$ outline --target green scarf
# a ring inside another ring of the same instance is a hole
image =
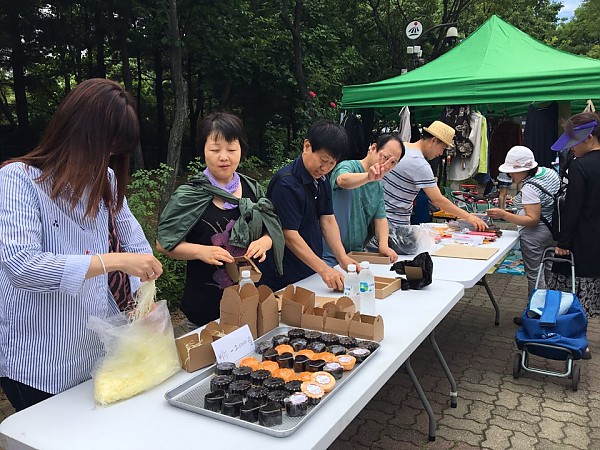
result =
[[[253,179],[240,174],[241,178],[247,182],[257,202],[247,198],[238,198],[211,184],[207,177],[202,173],[189,180],[188,184],[182,185],[178,188],[171,198],[160,216],[157,235],[157,239],[163,248],[170,251],[182,242],[201,217],[215,196],[227,202],[238,205],[240,212],[240,217],[231,230],[230,241],[231,245],[243,248],[247,248],[249,244],[262,236],[265,229],[273,241],[272,249],[276,267],[279,274],[283,273],[283,258],[285,243],[280,221],[275,211],[274,205],[265,195],[264,191],[258,182]]]

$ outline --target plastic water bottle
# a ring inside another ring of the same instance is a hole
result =
[[[352,264],[348,264],[348,272],[344,279],[344,295],[352,300],[357,310],[360,311],[360,286],[359,277],[356,271],[356,265]]]
[[[254,283],[252,279],[251,278],[251,274],[250,270],[243,270],[241,273],[241,277],[242,277],[239,281],[239,287],[240,291],[243,286],[247,284],[251,284],[254,285]]]
[[[361,269],[359,276],[360,295],[361,309],[361,313],[369,315],[376,315],[375,292],[375,283],[374,276],[370,269],[370,265],[368,261],[364,261],[360,263]]]

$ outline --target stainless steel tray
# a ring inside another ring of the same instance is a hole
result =
[[[328,399],[338,391],[341,386],[366,364],[370,361],[377,349],[361,364],[356,364],[353,370],[344,372],[342,378],[336,381],[334,388],[322,398],[317,405],[308,407],[307,415],[300,417],[290,417],[283,411],[283,424],[271,427],[267,427],[208,410],[204,408],[204,396],[210,392],[210,380],[214,373],[214,365],[208,367],[186,382],[169,391],[165,395],[166,400],[172,405],[189,411],[207,416],[239,426],[277,437],[286,437],[295,432],[308,418],[313,416]],[[281,326],[258,338],[256,344],[272,339],[274,335],[285,333],[295,327]],[[255,353],[247,356],[255,356],[261,361],[261,355]]]

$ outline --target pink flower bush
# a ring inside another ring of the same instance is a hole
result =
[[[336,108],[336,103],[332,101],[333,102],[329,102],[331,103],[329,104],[331,108]]]
[[[317,97],[316,96],[316,93],[312,91],[309,91],[309,95],[313,98]]]

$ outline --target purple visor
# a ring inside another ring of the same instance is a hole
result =
[[[559,138],[550,148],[555,151],[559,151],[571,148],[585,140],[593,131],[594,127],[598,125],[598,122],[592,121],[575,127],[574,126],[572,135],[570,135],[565,131]]]

